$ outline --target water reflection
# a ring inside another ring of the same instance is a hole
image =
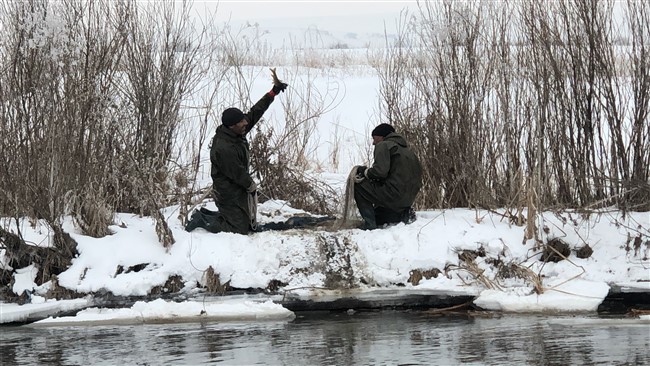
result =
[[[377,312],[373,313],[300,314],[291,322],[151,324],[120,326],[89,326],[40,328],[22,327],[2,327],[0,334],[0,365],[26,365],[41,364],[62,365],[115,364],[142,365],[165,364],[240,364],[291,365],[426,364],[527,365],[616,364],[637,365],[650,364],[650,326],[605,325],[587,322],[593,318],[585,317],[586,325],[578,327],[569,326],[574,317],[554,318],[539,316],[504,316],[499,318],[433,317],[421,312]]]

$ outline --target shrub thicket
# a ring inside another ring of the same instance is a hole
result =
[[[376,65],[382,81],[384,120],[400,127],[412,142],[425,165],[425,185],[418,201],[421,208],[468,207],[528,207],[532,209],[569,207],[588,208],[616,206],[624,210],[650,210],[650,48],[650,4],[632,1],[627,3],[589,0],[542,2],[532,0],[512,3],[470,2],[423,3],[419,16],[402,19],[398,38]]]

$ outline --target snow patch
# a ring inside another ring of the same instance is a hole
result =
[[[489,310],[523,313],[538,312],[588,312],[595,311],[607,295],[610,287],[604,282],[595,282],[576,279],[555,287],[546,288],[544,293],[540,294],[532,293],[532,288],[510,288],[505,291],[489,290],[484,290],[474,302],[479,307]]]

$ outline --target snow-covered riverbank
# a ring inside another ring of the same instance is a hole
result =
[[[542,243],[524,239],[525,227],[513,225],[503,212],[459,209],[417,212],[417,221],[409,225],[401,224],[375,231],[318,229],[298,229],[280,232],[269,231],[246,236],[227,233],[214,234],[198,229],[190,233],[184,231],[173,207],[166,211],[176,242],[168,251],[157,242],[153,220],[133,215],[117,215],[112,235],[98,239],[81,235],[69,221],[63,227],[78,244],[79,255],[68,269],[58,276],[58,285],[81,295],[105,294],[132,297],[160,294],[178,294],[187,297],[208,292],[215,294],[247,289],[288,298],[311,300],[345,298],[362,298],[370,293],[426,294],[475,297],[474,305],[485,309],[518,312],[594,312],[613,286],[628,291],[650,291],[650,215],[646,213],[599,212],[588,215],[571,212],[542,214],[537,225],[544,230],[538,234]],[[87,310],[79,315],[128,316],[165,318],[207,315],[240,317],[287,316],[284,308],[275,302],[242,298],[228,302],[228,309],[212,304],[140,302],[129,310],[117,311]],[[44,300],[53,282],[36,285],[36,268],[14,268],[13,292],[18,295],[28,290],[34,305],[53,304],[53,299]],[[259,208],[260,222],[279,221],[304,212],[293,209],[284,202],[268,201]],[[571,249],[567,258],[556,262],[542,262],[543,244],[558,238]],[[28,241],[40,245],[48,245],[48,229],[40,224],[34,227],[24,220],[20,228]],[[2,304],[3,322],[11,321],[10,312],[22,311],[15,304]],[[577,251],[588,245],[594,251],[589,257],[579,259]],[[11,231],[13,224],[5,222]]]

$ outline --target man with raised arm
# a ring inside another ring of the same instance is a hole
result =
[[[256,203],[255,194],[257,187],[249,172],[249,146],[246,135],[260,119],[278,94],[284,91],[288,85],[277,79],[273,69],[273,88],[268,92],[245,114],[239,108],[228,108],[223,111],[221,120],[222,124],[217,128],[210,148],[211,174],[213,183],[212,193],[219,212],[215,212],[202,208],[194,212],[185,229],[191,231],[198,227],[202,227],[211,232],[228,232],[246,234],[256,229]]]

